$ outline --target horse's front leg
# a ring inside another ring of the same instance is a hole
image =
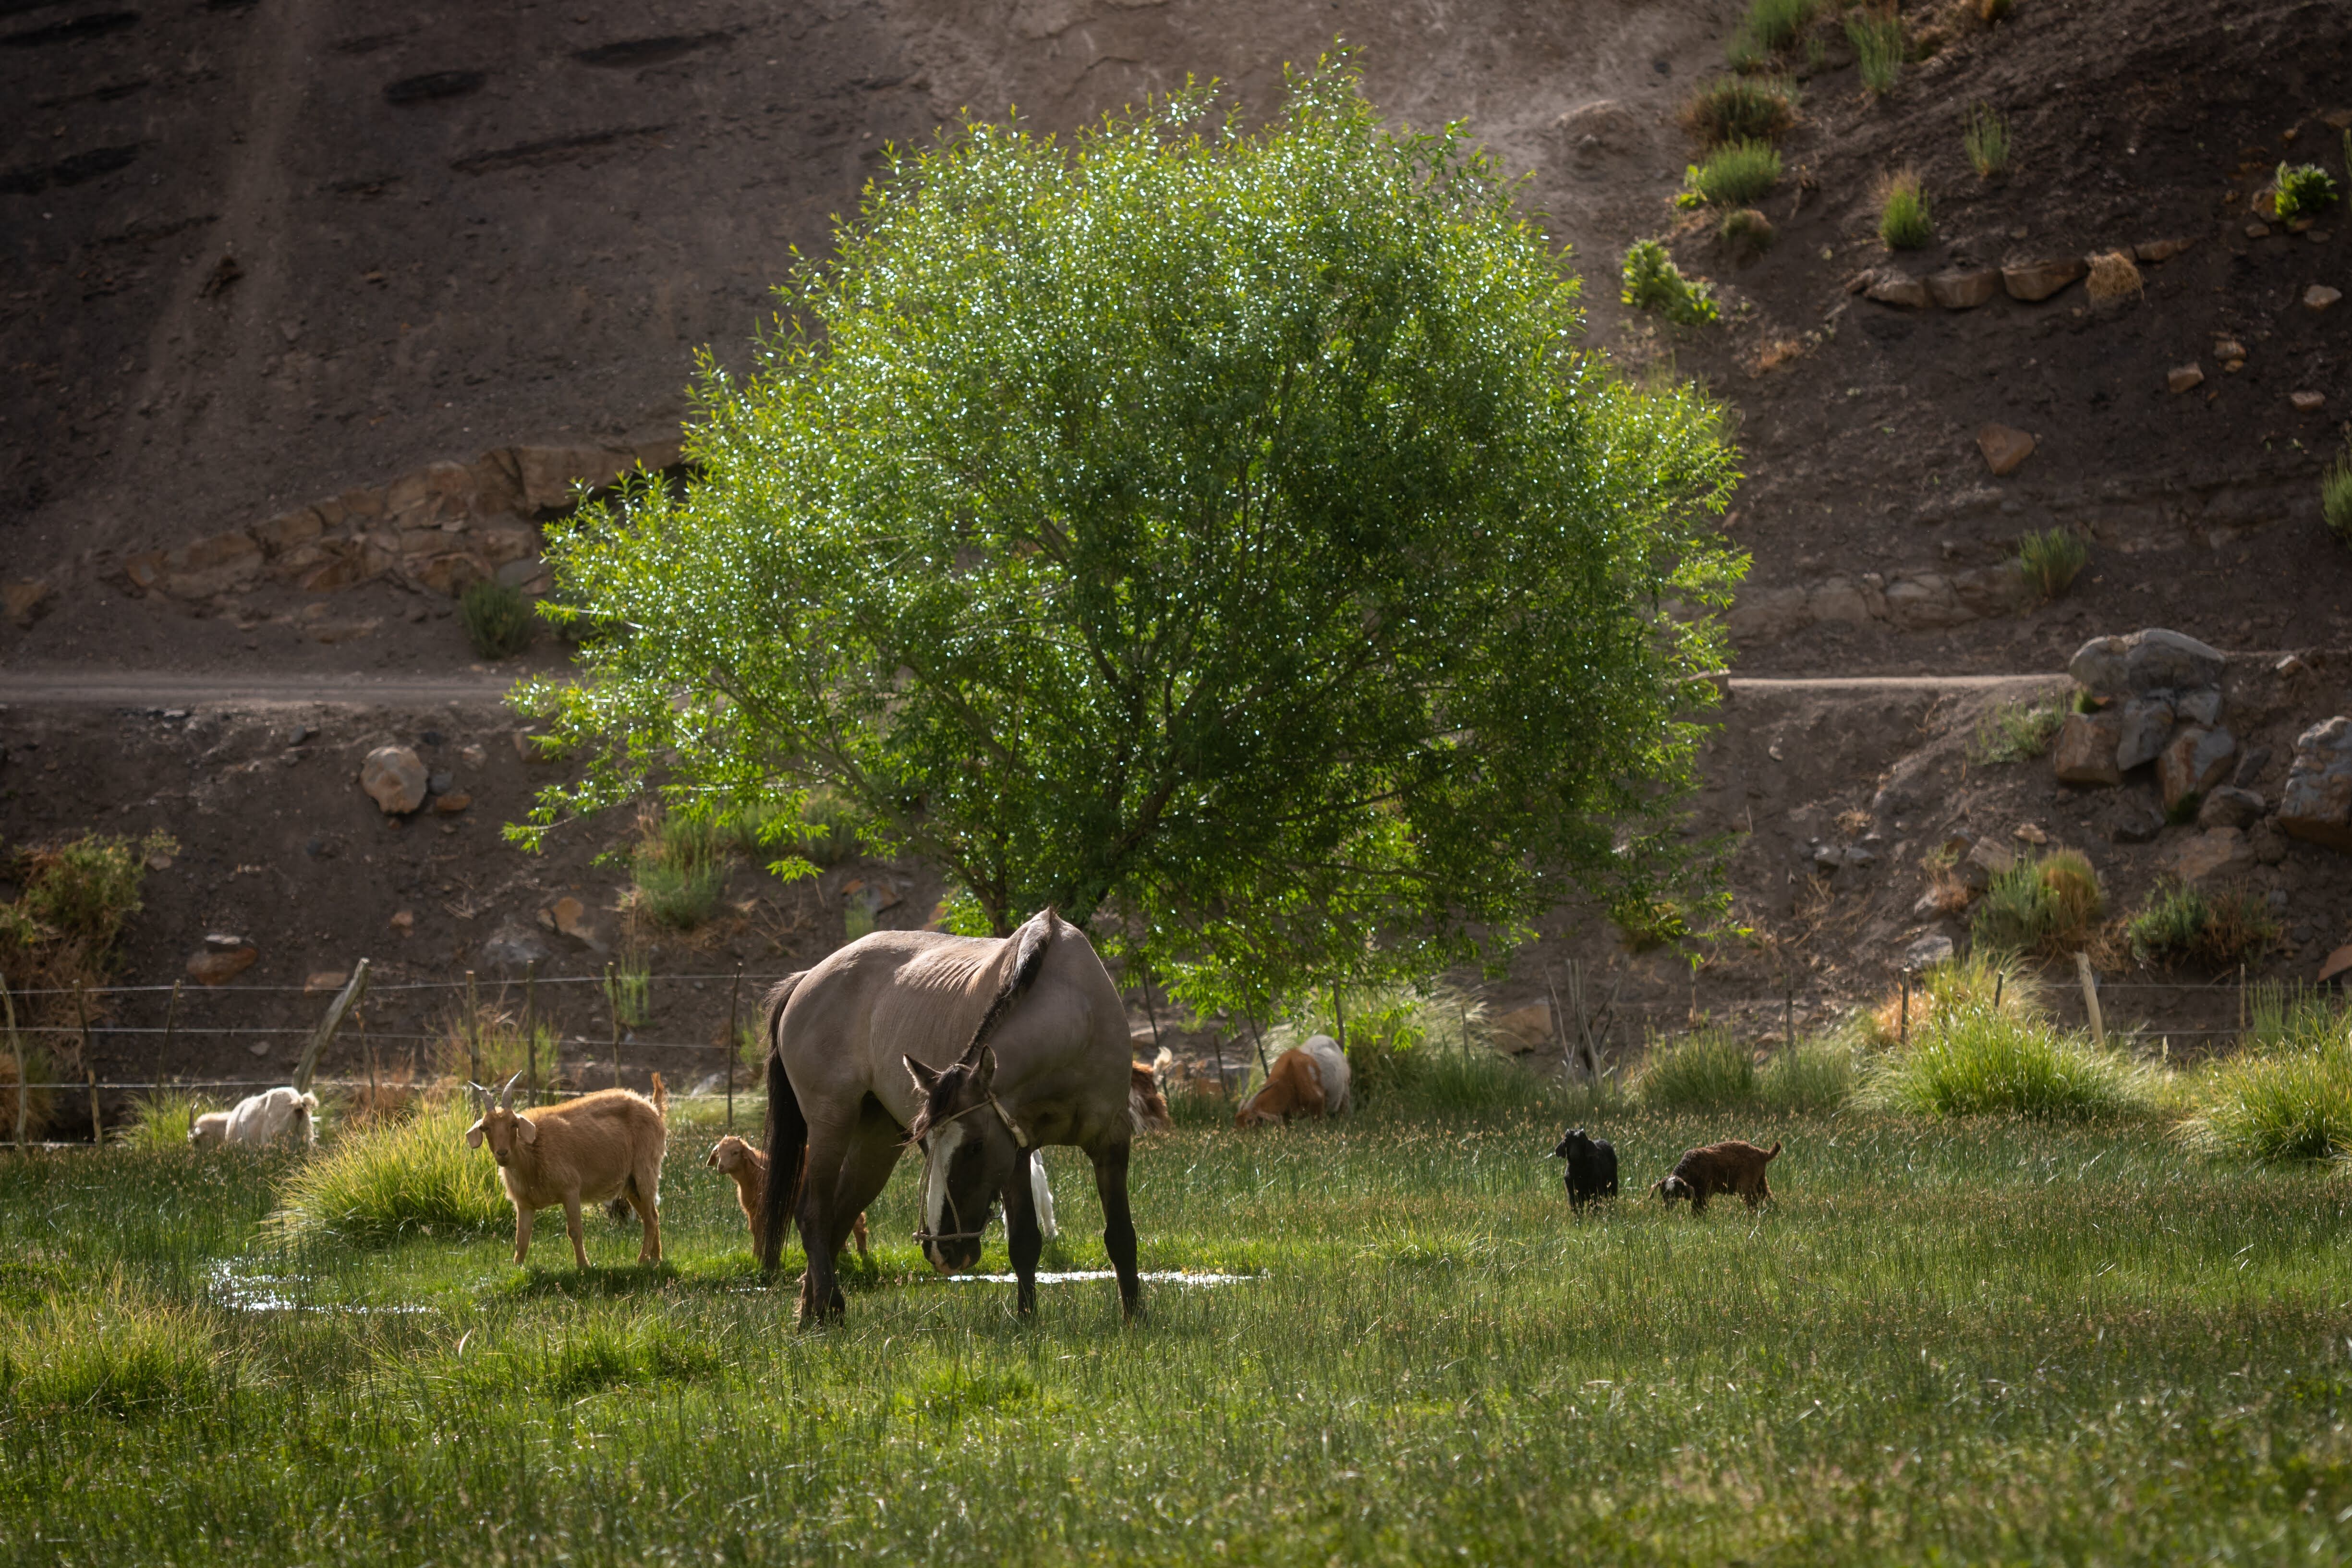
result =
[[[798,1310],[798,1325],[805,1330],[843,1315],[835,1273],[831,1222],[845,1138],[834,1129],[812,1127],[797,1216],[806,1262]]]
[[[1016,1162],[1014,1174],[1003,1189],[1010,1256],[1017,1279],[1016,1311],[1024,1318],[1034,1316],[1035,1306],[1035,1271],[1042,1249],[1043,1238],[1035,1210],[1028,1161],[1037,1157],[1034,1154]]]
[[[1123,1139],[1090,1152],[1105,1221],[1104,1244],[1118,1276],[1123,1316],[1131,1321],[1139,1310],[1139,1282],[1137,1266],[1137,1238],[1131,1217],[1128,1189],[1129,1142]]]

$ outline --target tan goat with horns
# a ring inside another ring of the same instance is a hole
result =
[[[488,1088],[468,1084],[480,1100],[481,1115],[464,1135],[469,1148],[488,1142],[516,1215],[515,1263],[526,1261],[536,1210],[562,1204],[578,1268],[587,1268],[582,1225],[582,1206],[618,1196],[635,1208],[644,1226],[639,1262],[658,1262],[661,1253],[657,1203],[659,1172],[666,1150],[666,1091],[656,1074],[653,1100],[628,1089],[605,1089],[552,1106],[519,1113],[510,1108],[518,1073],[493,1100]]]

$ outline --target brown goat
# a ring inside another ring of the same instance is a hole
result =
[[[1172,1052],[1163,1047],[1152,1065],[1130,1062],[1129,1114],[1133,1130],[1139,1132],[1169,1131],[1173,1127],[1168,1105],[1158,1081],[1158,1071],[1172,1059]]]
[[[1751,1210],[1772,1196],[1766,1176],[1766,1165],[1782,1151],[1778,1140],[1769,1151],[1746,1142],[1731,1141],[1685,1152],[1668,1175],[1653,1184],[1650,1190],[1660,1194],[1668,1208],[1678,1196],[1689,1198],[1694,1215],[1703,1213],[1708,1197],[1718,1191],[1740,1196]]]
[[[706,1165],[721,1171],[736,1182],[740,1206],[750,1225],[753,1247],[758,1247],[766,1187],[767,1156],[737,1135],[728,1134],[717,1142],[706,1160]],[[870,1258],[866,1216],[862,1210],[852,1224],[852,1237],[860,1258]],[[803,1172],[804,1176],[806,1156],[803,1151]]]
[[[481,1117],[465,1134],[469,1148],[488,1142],[516,1215],[515,1263],[527,1258],[536,1210],[562,1204],[578,1268],[587,1268],[581,1219],[583,1204],[624,1197],[643,1221],[640,1262],[659,1261],[661,1251],[657,1207],[658,1177],[666,1148],[666,1092],[656,1078],[652,1101],[633,1091],[612,1088],[550,1107],[517,1113],[509,1105],[519,1072],[493,1101],[488,1089],[470,1085],[480,1097]]]

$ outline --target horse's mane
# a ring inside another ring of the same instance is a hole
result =
[[[1014,944],[1013,959],[963,1051],[949,1070],[976,1065],[981,1050],[1013,1005],[1031,985],[1040,971],[1059,917],[1051,906],[1028,920],[1008,941]],[[907,1134],[909,1142],[924,1135],[941,1104],[947,1078],[944,1072],[910,1123]]]

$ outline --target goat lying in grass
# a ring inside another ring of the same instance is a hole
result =
[[[1568,1131],[1552,1152],[1566,1162],[1564,1182],[1572,1208],[1580,1210],[1590,1201],[1618,1195],[1618,1170],[1615,1151],[1609,1142],[1591,1139],[1581,1127]]]
[[[305,1148],[315,1144],[314,1115],[319,1103],[316,1095],[282,1086],[246,1098],[229,1111],[203,1113],[194,1119],[188,1134],[191,1146],[201,1149],[229,1144],[260,1148],[289,1136]]]
[[[737,1135],[729,1134],[721,1138],[707,1156],[706,1166],[719,1169],[733,1180],[738,1189],[739,1205],[749,1224],[753,1246],[758,1247],[767,1182],[767,1156]],[[870,1258],[866,1215],[861,1211],[852,1224],[852,1237],[860,1258]]]
[[[1718,1191],[1740,1195],[1751,1211],[1772,1196],[1766,1176],[1766,1165],[1781,1152],[1779,1141],[1768,1151],[1745,1142],[1732,1141],[1685,1152],[1668,1175],[1651,1186],[1669,1208],[1677,1197],[1688,1197],[1694,1215],[1703,1213],[1708,1196]]]
[[[666,1149],[666,1093],[656,1078],[655,1100],[622,1089],[602,1090],[556,1105],[518,1113],[510,1107],[518,1072],[492,1103],[489,1089],[469,1084],[481,1101],[481,1117],[464,1134],[469,1148],[488,1142],[516,1215],[515,1263],[527,1259],[536,1210],[561,1204],[579,1268],[587,1268],[582,1226],[582,1205],[624,1197],[643,1221],[640,1263],[658,1261],[661,1254],[657,1205],[658,1173]]]
[[[1343,1052],[1332,1037],[1317,1034],[1298,1047],[1284,1051],[1270,1067],[1265,1083],[1236,1113],[1235,1126],[1282,1124],[1294,1115],[1335,1116],[1349,1110],[1351,1072]]]

